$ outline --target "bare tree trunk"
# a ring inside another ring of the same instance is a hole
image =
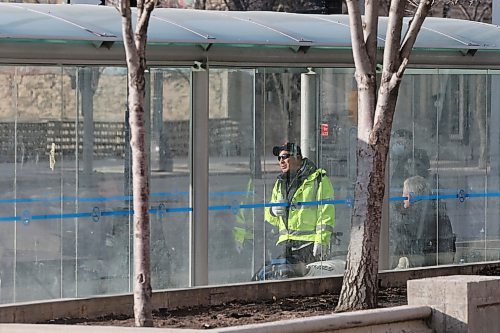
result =
[[[362,20],[357,0],[347,0],[350,22],[353,54],[356,70],[356,79],[358,86],[358,118],[357,179],[353,212],[351,218],[351,236],[342,288],[336,312],[375,308],[377,306],[379,243],[383,200],[385,187],[384,176],[392,125],[400,83],[417,35],[431,5],[430,1],[422,0],[416,12],[405,37],[401,40],[405,0],[392,0],[387,28],[380,88],[377,96],[376,67],[376,40],[378,20],[378,0],[369,0],[365,1],[365,21]]]
[[[357,167],[364,170],[363,174],[358,174],[355,190],[355,203],[351,219],[351,235],[349,247],[349,255],[343,282],[343,288],[336,311],[344,311],[369,308],[375,308],[377,303],[376,297],[378,289],[377,283],[378,265],[378,243],[382,208],[377,198],[384,195],[380,188],[384,188],[384,178],[380,179],[377,165],[381,165],[381,156],[377,152],[375,146],[358,140],[358,160]]]
[[[134,313],[136,326],[153,326],[151,299],[152,294],[150,260],[150,229],[148,208],[149,204],[148,155],[145,142],[145,116],[144,112],[146,59],[145,54],[147,35],[147,29],[151,12],[154,8],[154,0],[138,0],[137,5],[137,22],[135,33],[132,32],[132,25],[130,5],[130,0],[120,0],[120,10],[122,17],[122,29],[128,69],[128,106],[130,114],[129,120],[131,135],[130,142],[132,153],[133,201],[134,218],[133,233],[134,267]]]
[[[377,307],[378,280],[379,240],[380,235],[382,212],[382,206],[385,188],[385,169],[393,118],[399,85],[379,95],[379,101],[384,100],[378,105],[383,105],[385,117],[382,122],[377,122],[371,131],[367,140],[358,139],[357,156],[357,164],[358,174],[355,189],[355,201],[351,221],[351,234],[346,271],[344,275],[343,287],[336,311],[347,311]],[[384,84],[380,90],[384,90]]]
[[[147,154],[145,150],[144,115],[144,109],[142,107],[144,96],[137,92],[144,89],[144,78],[132,77],[129,74],[129,94],[130,116],[129,120],[131,133],[132,163],[133,191],[133,206],[134,214],[133,239],[134,261],[134,311],[136,326],[152,326],[151,307],[151,299],[152,291],[151,286],[150,253],[150,229],[148,209],[149,205],[149,191]]]

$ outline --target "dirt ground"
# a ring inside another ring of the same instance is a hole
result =
[[[276,321],[281,320],[329,314],[333,312],[338,300],[339,294],[323,294],[314,296],[290,297],[268,301],[245,303],[234,302],[211,307],[197,307],[178,309],[165,309],[154,313],[154,327],[161,327],[207,329]],[[134,326],[134,318],[118,316],[100,318],[96,320],[78,319],[60,319],[51,321],[49,323],[60,324],[128,326]],[[403,305],[407,305],[407,295],[405,286],[397,288],[380,289],[378,297],[380,308]],[[491,269],[486,268],[478,274],[499,276],[500,272],[498,268]]]
[[[154,327],[161,327],[207,329],[275,321],[296,318],[329,314],[333,312],[338,300],[339,294],[321,294],[323,295],[311,296],[292,297],[267,301],[246,303],[233,302],[216,306],[204,307],[197,307],[178,309],[165,309],[154,313]],[[76,319],[62,319],[50,321],[49,323],[60,324],[128,326],[134,326],[134,319],[123,316],[102,317],[96,320]],[[406,288],[390,288],[379,291],[379,307],[389,307],[407,304]]]

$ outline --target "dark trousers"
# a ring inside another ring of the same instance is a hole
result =
[[[313,255],[313,243],[306,246],[302,247],[306,242],[298,241],[287,241],[278,245],[282,247],[282,254],[280,257],[286,258],[289,262],[293,264],[300,263],[308,264],[317,260],[315,258]]]

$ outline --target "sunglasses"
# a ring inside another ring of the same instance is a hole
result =
[[[283,154],[278,156],[278,161],[281,161],[281,159],[287,159],[292,155],[290,154]]]

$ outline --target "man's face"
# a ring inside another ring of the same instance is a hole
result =
[[[391,153],[396,156],[401,155],[410,148],[408,140],[402,137],[395,137],[391,143]]]
[[[410,196],[409,192],[405,189],[403,191],[403,197],[404,197],[408,198],[403,201],[404,207],[405,208],[409,208],[410,206]]]
[[[289,151],[285,150],[282,150],[279,155],[278,158],[281,171],[284,173],[291,171],[293,172],[298,170],[299,169],[301,164],[301,160],[300,158],[296,156],[292,156]]]

